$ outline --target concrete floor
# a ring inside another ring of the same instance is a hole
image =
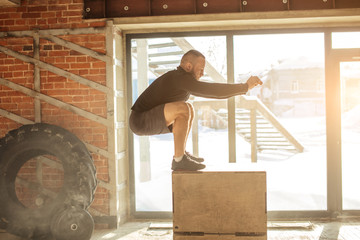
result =
[[[317,240],[360,240],[360,219],[347,219],[334,222],[323,221],[287,222],[268,222],[268,240],[287,240],[291,239],[296,240],[302,239]],[[95,230],[91,239],[92,240],[173,240],[171,222],[158,222],[140,221],[138,222],[129,222],[122,225],[117,230]],[[22,239],[0,230],[0,240],[22,240]]]
[[[268,222],[268,240],[287,240],[292,239],[297,240],[301,239],[318,240],[360,240],[360,219],[355,220],[349,219],[351,220],[345,220],[333,222],[312,222],[308,221],[302,222]],[[172,239],[172,228],[165,228],[172,225],[164,223],[164,228],[154,228],[152,222],[129,222],[119,227],[119,229],[111,231],[107,230],[99,230],[95,231],[91,240],[161,240],[168,240]]]

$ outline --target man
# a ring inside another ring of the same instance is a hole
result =
[[[152,135],[168,133],[172,132],[174,137],[174,156],[172,162],[172,170],[188,170],[195,171],[205,168],[205,165],[201,163],[205,159],[196,157],[185,151],[186,143],[193,122],[194,114],[194,110],[192,105],[187,102],[190,94],[197,96],[209,98],[228,98],[240,94],[244,94],[250,89],[263,83],[258,77],[250,77],[246,83],[233,84],[219,83],[209,83],[198,80],[204,75],[205,59],[204,55],[195,50],[191,50],[183,55],[180,65],[176,70],[169,71],[158,78],[142,93],[132,107],[132,110],[129,121],[130,127],[133,132],[138,135]]]

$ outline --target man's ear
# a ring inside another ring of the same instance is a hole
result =
[[[185,70],[186,72],[190,72],[192,70],[193,66],[190,62],[187,62],[185,65]]]

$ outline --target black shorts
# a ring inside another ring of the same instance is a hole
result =
[[[155,135],[168,133],[172,132],[172,125],[166,127],[166,123],[164,115],[164,108],[165,104],[162,104],[144,112],[140,112],[132,111],[129,118],[129,125],[131,130],[137,135]]]

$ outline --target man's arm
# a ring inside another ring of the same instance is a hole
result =
[[[234,84],[222,83],[213,83],[198,81],[194,79],[188,79],[184,80],[181,84],[183,89],[189,92],[193,95],[196,96],[208,98],[212,98],[223,99],[238,95],[244,94],[250,89],[262,83],[262,81],[257,77],[250,77],[246,83],[238,83]]]

